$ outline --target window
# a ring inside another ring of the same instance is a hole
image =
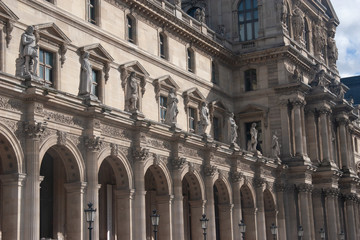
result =
[[[187,63],[188,71],[190,72],[194,72],[195,65],[194,62],[194,53],[190,48],[188,49],[187,50]]]
[[[262,153],[262,136],[261,121],[258,121],[254,122],[249,122],[245,123],[246,137],[246,142],[248,145],[251,140],[251,128],[253,123],[256,123],[256,130],[258,131],[257,138],[257,142],[256,149]]]
[[[213,117],[213,133],[214,137],[213,135],[214,140],[219,141],[220,141],[221,130],[220,127],[220,119],[217,117]]]
[[[306,47],[307,50],[310,51],[310,32],[308,23],[306,18],[304,18],[304,25],[305,23],[304,30],[304,39]]]
[[[252,91],[257,89],[257,82],[256,69],[249,69],[244,72],[245,87],[245,91]]]
[[[218,84],[217,67],[214,61],[212,61],[211,66],[211,82],[215,84]]]
[[[127,37],[129,42],[134,43],[135,43],[135,39],[134,36],[135,38],[134,20],[129,16],[127,16],[127,33],[128,33]]]
[[[356,136],[354,140],[356,140],[354,142],[355,148],[355,152],[358,152],[358,142]]]
[[[189,127],[189,131],[191,132],[195,132],[196,130],[196,109],[191,107],[189,107],[188,112],[189,110],[188,115]]]
[[[160,119],[163,124],[165,122],[165,118],[167,109],[167,97],[161,96],[160,97]]]
[[[96,25],[97,24],[96,21],[96,3],[95,1],[97,0],[89,0],[88,5],[88,21],[91,23]]]
[[[160,33],[159,36],[159,40],[160,56],[161,58],[166,59],[165,50],[165,38],[164,34]]]
[[[53,84],[54,83],[53,80],[54,80],[53,75],[53,69],[54,65],[53,58],[53,53],[40,49],[39,52],[39,76],[40,78],[50,82]]]
[[[258,11],[257,0],[243,0],[239,3],[238,10],[238,17],[239,37],[240,41],[246,41],[256,39],[258,36],[258,29],[259,25],[258,20]]]
[[[99,97],[99,86],[100,88],[99,84],[100,72],[96,70],[92,69],[92,79],[91,94],[97,97]]]

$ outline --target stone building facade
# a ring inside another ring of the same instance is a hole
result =
[[[96,209],[92,239],[142,240],[153,239],[150,213],[156,208],[160,216],[158,240],[197,240],[203,237],[199,219],[205,213],[209,221],[206,237],[211,240],[241,240],[238,223],[243,220],[246,225],[245,240],[273,239],[269,226],[275,224],[278,228],[277,239],[296,239],[300,225],[304,231],[303,240],[320,239],[320,228],[325,231],[326,239],[335,240],[343,232],[348,240],[360,239],[360,193],[357,169],[360,128],[352,103],[345,100],[344,95],[348,88],[342,84],[336,67],[337,51],[334,36],[339,21],[329,0],[92,0],[1,0],[0,5],[0,104],[0,239],[11,240],[67,239],[72,240],[89,239],[84,210],[91,201]]]

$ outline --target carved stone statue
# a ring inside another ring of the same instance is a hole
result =
[[[294,74],[292,75],[292,79],[297,82],[303,82],[303,76],[301,72],[299,71],[297,67],[295,67]]]
[[[203,8],[197,8],[195,12],[195,16],[194,16],[196,20],[198,20],[200,22],[205,23],[205,9]]]
[[[178,112],[179,114],[177,103],[178,105],[178,100],[176,95],[176,91],[175,89],[171,89],[168,95],[167,104],[167,109],[165,119],[165,123],[170,124],[176,124],[177,122],[177,118]]]
[[[209,119],[209,110],[207,106],[206,102],[203,102],[200,111],[200,116],[199,127],[199,131],[201,134],[206,133],[206,130],[210,122]]]
[[[286,3],[287,2],[283,0],[279,0],[280,4],[279,2],[280,8],[280,19],[283,25],[283,27],[287,28],[288,22],[288,13],[289,15],[288,8]]]
[[[231,113],[229,117],[230,129],[230,140],[231,144],[236,144],[237,138],[238,136],[237,131],[238,127],[234,119],[234,113]]]
[[[38,53],[38,47],[34,33],[34,27],[32,26],[28,26],[25,32],[22,34],[19,48],[20,58],[17,62],[17,69],[20,69],[17,71],[17,75],[24,76],[30,75],[35,76],[37,76]]]
[[[333,30],[330,30],[328,36],[327,43],[329,66],[334,69],[336,69],[336,62],[338,58],[338,50],[336,45],[335,36],[335,30],[331,29]]]
[[[279,158],[280,154],[280,146],[278,140],[278,136],[277,138],[276,131],[273,135],[272,140],[272,157],[276,158],[277,159]]]
[[[81,71],[80,78],[79,95],[90,95],[91,91],[92,83],[92,68],[89,59],[89,53],[85,51],[82,55],[81,58]]]
[[[325,78],[325,71],[321,69],[316,73],[314,80],[309,84],[313,87],[316,86],[324,87],[327,87],[327,82]]]
[[[323,59],[323,50],[325,46],[326,42],[326,33],[324,29],[324,24],[322,20],[321,19],[315,24],[314,25],[314,48],[316,56],[318,56],[322,61]]]
[[[300,41],[303,39],[304,25],[304,19],[303,12],[297,7],[296,6],[293,12],[292,22],[293,24],[293,31],[294,37],[296,41]]]
[[[253,152],[257,152],[258,136],[258,130],[256,128],[257,124],[256,123],[252,123],[252,125],[250,131],[251,138],[248,142],[247,150]]]
[[[127,94],[128,104],[128,110],[130,111],[134,111],[138,110],[138,102],[139,96],[138,87],[138,83],[135,77],[135,72],[131,72],[128,79],[128,90]]]

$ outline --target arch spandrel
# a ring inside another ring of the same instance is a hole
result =
[[[53,148],[55,152],[59,155],[63,162],[68,180],[72,181],[76,181],[85,182],[85,164],[82,156],[80,151],[74,143],[69,139],[65,141],[64,145],[58,145],[58,136],[53,135],[44,140],[40,146],[39,159],[39,169],[40,171],[42,161],[45,155],[45,153],[49,151],[49,149]]]

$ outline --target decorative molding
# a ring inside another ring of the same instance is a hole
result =
[[[40,138],[43,134],[47,128],[47,122],[25,121],[27,122],[24,122],[24,133],[25,133],[31,138]]]
[[[58,145],[65,146],[67,141],[67,133],[62,131],[57,130],[59,131],[56,132],[58,137],[58,142],[57,140]]]
[[[174,169],[179,170],[177,169],[182,169],[186,162],[187,162],[186,158],[182,157],[175,157],[174,159],[173,157],[171,162]]]
[[[84,141],[85,145],[89,150],[98,151],[102,148],[103,144],[103,138],[99,136],[92,135],[90,136],[85,136]]]
[[[16,99],[4,97],[5,96],[0,96],[0,108],[16,112],[22,112],[24,108],[24,104],[20,101]]]
[[[144,161],[149,157],[149,149],[147,148],[140,148],[138,149],[133,149],[132,153],[133,157],[134,160],[137,161],[143,162]]]
[[[209,164],[207,164],[203,166],[203,169],[205,176],[214,176],[217,170],[217,167]]]
[[[67,115],[62,113],[51,111],[45,109],[43,112],[46,119],[47,117],[48,121],[53,121],[67,125],[72,126],[76,126],[83,127],[83,121],[79,118],[75,116]]]
[[[114,127],[109,125],[101,124],[100,127],[102,135],[104,135],[120,139],[131,139],[131,133],[129,130],[118,128],[120,127]]]
[[[237,172],[231,172],[230,174],[231,180],[234,184],[235,183],[240,181],[245,178],[244,177],[243,173],[239,172],[235,171]]]

